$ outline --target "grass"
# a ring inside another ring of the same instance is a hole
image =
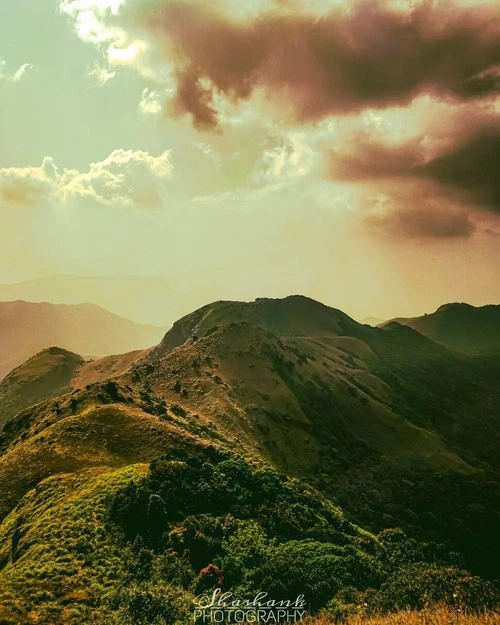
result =
[[[345,622],[344,625],[498,625],[500,622],[500,612],[485,611],[484,613],[475,615],[466,613],[466,611],[460,611],[447,607],[443,607],[437,609],[422,611],[403,611],[393,614],[383,616],[371,617],[354,617]],[[335,625],[338,623],[326,615],[321,617],[304,620],[304,625]]]
[[[61,419],[13,447],[0,457],[0,519],[4,517],[30,489],[35,487],[40,481],[54,474],[71,472],[92,466],[118,467],[141,462],[148,462],[164,453],[173,446],[187,446],[197,444],[193,436],[169,423],[131,406],[119,404],[88,408],[81,413]]]
[[[146,465],[137,465],[114,471],[102,468],[90,469],[73,474],[52,476],[28,494],[0,527],[0,623],[31,625],[37,623],[49,625],[62,622],[66,625],[83,623],[82,614],[93,601],[93,596],[105,594],[124,578],[123,564],[119,548],[106,538],[105,513],[109,498],[117,489],[147,471]]]
[[[35,355],[22,365],[13,370],[0,384],[0,428],[11,418],[26,407],[67,392],[70,386],[71,379],[84,363],[81,357],[68,351],[57,348],[49,348]]]

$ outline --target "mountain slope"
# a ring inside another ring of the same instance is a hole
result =
[[[135,362],[147,354],[149,350],[141,350],[120,355],[114,355],[95,360],[85,361],[81,356],[56,347],[52,347],[40,352],[15,369],[0,382],[0,431],[8,420],[27,407],[57,396],[62,395],[94,383],[112,378],[122,374]]]
[[[327,605],[338,615],[360,610],[373,612],[425,607],[436,602],[453,604],[457,592],[467,597],[469,608],[490,608],[495,606],[495,588],[465,571],[459,557],[438,545],[408,540],[402,531],[394,530],[375,536],[349,522],[340,509],[304,483],[290,479],[260,462],[253,462],[214,446],[197,445],[188,450],[171,447],[167,454],[151,463],[115,468],[101,466],[47,478],[25,496],[0,526],[0,617],[5,625],[80,625],[87,622],[96,625],[187,625],[193,622],[193,597],[217,589],[233,592],[235,598],[257,595],[261,590],[271,598],[306,596],[307,611],[316,612]]]
[[[264,328],[279,337],[286,336],[312,336],[317,337],[350,336],[361,338],[369,335],[370,328],[358,323],[341,311],[331,308],[304,296],[291,296],[283,299],[272,299],[262,298],[249,303],[226,301],[212,303],[182,318],[173,325],[160,344],[149,356],[150,361],[159,359],[192,336],[202,336],[215,327],[241,321]]]
[[[126,352],[149,347],[158,342],[165,331],[161,328],[137,324],[117,316],[92,304],[70,305],[57,305],[45,303],[30,303],[22,301],[0,302],[0,379],[31,356],[42,350],[55,345],[64,349],[87,356],[101,356]]]
[[[332,466],[344,463],[350,454],[365,457],[371,453],[384,454],[392,458],[415,455],[421,462],[435,466],[466,466],[457,455],[447,449],[438,436],[403,418],[391,406],[390,389],[383,380],[370,372],[370,367],[379,362],[379,358],[368,344],[352,337],[303,338],[279,338],[261,327],[240,321],[216,327],[203,337],[185,342],[157,363],[135,368],[120,381],[126,385],[138,380],[169,404],[177,402],[207,423],[214,422],[224,435],[249,448],[256,447],[283,470],[295,474],[314,473],[327,455]],[[416,337],[426,344],[431,342],[415,333]],[[317,327],[317,333],[325,331],[323,327]]]
[[[450,548],[462,552],[472,569],[491,576],[498,575],[500,518],[498,459],[500,391],[495,380],[475,361],[446,349],[411,328],[394,322],[381,329],[362,326],[340,312],[308,299],[295,296],[284,300],[259,300],[250,304],[223,302],[206,307],[177,322],[159,347],[133,363],[129,370],[109,381],[101,378],[79,390],[25,409],[7,423],[0,437],[0,518],[9,513],[32,488],[53,474],[75,472],[101,465],[120,467],[149,460],[178,447],[185,451],[203,444],[228,452],[235,449],[254,461],[262,462],[310,483],[341,505],[355,522],[375,532],[391,527],[402,527],[416,538],[447,540]]]
[[[441,306],[434,313],[414,318],[401,318],[393,320],[412,328],[436,342],[458,352],[474,355],[500,353],[500,305],[490,305],[478,307],[463,303],[454,303]]]
[[[0,384],[0,431],[6,421],[26,407],[55,396],[61,395],[67,392],[76,373],[85,362],[82,357],[62,349],[52,347],[37,354],[31,358],[27,362],[13,370]]]
[[[126,276],[81,276],[61,274],[18,283],[0,285],[0,301],[23,300],[33,302],[47,302],[55,304],[80,304],[90,302],[118,315],[142,324],[168,325],[207,301],[205,298],[181,293],[172,288],[168,279],[160,277]]]

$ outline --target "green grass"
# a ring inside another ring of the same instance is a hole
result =
[[[107,505],[116,490],[144,474],[147,468],[144,464],[115,470],[102,468],[90,469],[71,474],[53,476],[43,482],[26,496],[0,527],[0,560],[2,567],[0,578],[0,619],[2,623],[55,625],[59,623],[81,625],[85,614],[95,603],[124,580],[123,562],[119,546],[110,539],[105,523]]]

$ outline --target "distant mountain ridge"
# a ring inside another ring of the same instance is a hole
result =
[[[41,350],[54,346],[85,356],[102,356],[127,352],[150,347],[158,343],[165,331],[165,328],[138,324],[113,314],[93,304],[68,305],[64,304],[34,303],[21,301],[0,302],[0,379],[16,367]]]
[[[386,321],[387,320],[376,317],[371,316],[363,319],[360,322],[366,325],[374,326],[375,327],[380,325],[386,322]]]
[[[399,318],[386,322],[383,327],[391,323],[396,322],[414,329],[439,344],[457,352],[479,355],[489,354],[495,352],[500,352],[500,305],[488,305],[476,307],[466,303],[449,303],[439,307],[434,313],[414,318]]]
[[[80,304],[90,302],[115,314],[132,320],[137,323],[167,326],[183,315],[206,303],[206,298],[181,293],[172,288],[167,278],[142,276],[82,276],[60,274],[11,284],[0,284],[0,301],[23,300],[33,302],[46,302],[56,304]]]

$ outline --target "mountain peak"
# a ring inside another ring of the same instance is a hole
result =
[[[451,311],[465,311],[476,310],[476,307],[464,302],[454,302],[452,303],[448,303],[441,306],[436,310],[436,313],[439,313]]]
[[[434,313],[414,318],[396,320],[407,326],[412,328],[437,343],[455,351],[474,355],[489,354],[500,351],[500,335],[498,331],[500,327],[500,305],[489,305],[477,307],[463,302],[455,302],[442,305]]]
[[[371,329],[357,322],[341,311],[327,306],[310,298],[300,295],[292,295],[281,299],[259,298],[252,302],[223,301],[215,302],[197,310],[176,322],[160,344],[150,355],[151,360],[158,360],[194,335],[201,337],[214,327],[244,321],[251,325],[263,328],[278,337],[307,336],[319,338],[342,336],[350,336],[363,339]]]

